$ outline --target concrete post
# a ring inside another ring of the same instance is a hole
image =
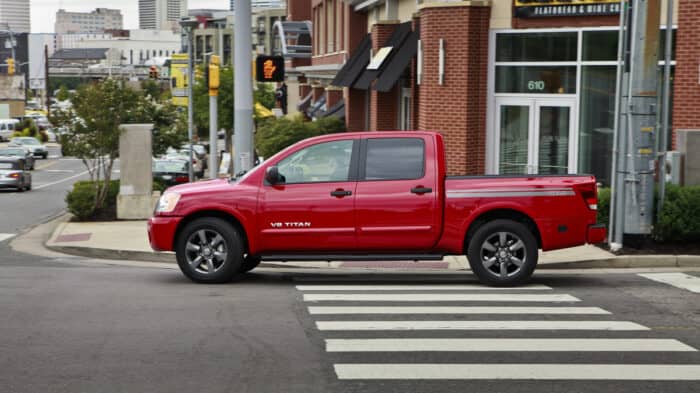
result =
[[[152,188],[152,124],[128,124],[120,126],[122,131],[119,142],[120,162],[120,189],[117,201],[117,218],[129,220],[146,219],[150,217],[158,197],[153,195]]]

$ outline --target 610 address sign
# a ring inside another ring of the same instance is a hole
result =
[[[545,89],[545,82],[540,80],[541,81],[528,81],[527,86],[528,86],[528,90],[534,90],[541,91]]]

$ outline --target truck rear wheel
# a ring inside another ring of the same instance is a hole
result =
[[[530,230],[522,223],[506,219],[499,219],[485,223],[479,227],[469,241],[467,255],[472,270],[481,283],[493,286],[515,286],[523,284],[529,280],[533,273],[537,264],[538,250],[536,238]]]
[[[243,262],[243,245],[241,236],[236,229],[223,219],[207,217],[197,219],[186,225],[178,237],[176,245],[176,254],[178,265],[185,276],[198,283],[221,283],[230,282],[240,270]]]

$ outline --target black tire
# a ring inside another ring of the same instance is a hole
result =
[[[538,244],[535,236],[527,226],[519,222],[506,219],[498,219],[486,223],[477,228],[469,240],[467,256],[472,270],[481,283],[492,286],[499,286],[504,287],[522,285],[528,281],[536,268],[538,256]],[[505,239],[505,244],[500,243]],[[516,262],[520,261],[520,266]]]
[[[178,264],[183,274],[195,282],[202,283],[224,283],[232,281],[240,270],[243,263],[243,252],[244,248],[242,238],[237,229],[221,218],[206,217],[197,219],[187,224],[176,240],[176,256]],[[220,243],[224,245],[225,257],[218,260],[214,257],[217,251],[221,252]],[[213,260],[211,266],[206,258],[197,263],[197,258],[205,258],[206,248],[210,249],[209,260]],[[188,249],[188,243],[194,245],[197,241],[200,246],[199,250]],[[205,232],[205,248],[201,248],[201,232]],[[220,242],[214,245],[215,233],[221,236]],[[213,267],[213,272],[208,272],[208,265]],[[208,263],[205,270],[204,263]]]
[[[42,155],[43,159],[47,159],[48,157],[48,153],[46,153]]]
[[[29,191],[33,189],[32,188],[31,182],[27,187],[26,189]]]
[[[261,262],[261,258],[258,256],[251,256],[249,255],[244,258],[241,269],[240,273],[245,273],[250,271],[256,268]]]

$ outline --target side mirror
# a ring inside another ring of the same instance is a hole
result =
[[[286,182],[284,176],[280,175],[279,171],[277,166],[271,166],[266,169],[265,179],[269,184],[273,185]]]

